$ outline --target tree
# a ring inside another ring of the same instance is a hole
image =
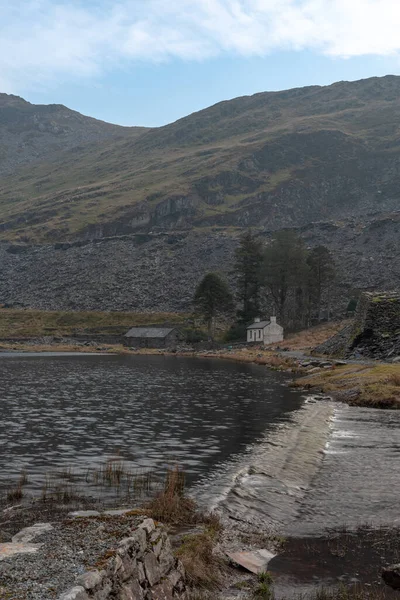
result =
[[[333,258],[329,250],[324,246],[320,245],[312,249],[309,253],[307,258],[307,262],[310,272],[309,271],[310,280],[309,284],[310,302],[313,312],[317,314],[318,320],[321,318],[321,302],[324,291],[328,289],[335,277],[335,266]]]
[[[251,230],[247,230],[241,237],[239,245],[235,252],[234,272],[237,280],[237,296],[240,307],[238,314],[239,322],[243,323],[247,323],[251,321],[260,314],[261,290],[261,269],[263,261],[263,247],[261,242],[255,238]]]
[[[227,283],[216,273],[207,273],[197,287],[194,296],[193,302],[197,309],[203,317],[207,324],[209,337],[213,337],[212,333],[215,319],[218,315],[230,313],[233,309],[233,300],[231,292]]]
[[[288,298],[292,299],[294,316],[293,320],[299,323],[304,319],[304,299],[308,268],[306,261],[306,250],[302,240],[293,231],[283,230],[275,234],[269,246],[265,249],[262,273],[263,282],[271,295],[279,317],[285,324],[289,320],[287,312]]]

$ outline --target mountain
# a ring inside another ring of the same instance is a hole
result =
[[[60,151],[75,149],[89,143],[121,138],[128,135],[133,137],[142,133],[147,129],[142,127],[127,128],[109,124],[80,114],[61,105],[34,105],[17,96],[0,93],[0,175],[13,172],[21,166],[33,162],[54,160],[58,156]]]
[[[335,219],[370,212],[396,209],[398,205],[399,161],[400,77],[389,76],[350,83],[342,82],[326,87],[315,86],[280,92],[258,94],[221,103],[163,127],[146,131],[123,131],[122,139],[108,139],[67,150],[50,162],[46,159],[7,175],[0,180],[0,211],[2,238],[25,241],[40,241],[88,239],[155,229],[183,229],[216,225],[229,226],[260,226],[272,229],[290,225],[299,226],[315,220]],[[96,133],[98,121],[92,125]]]
[[[352,82],[340,82],[326,87],[314,86],[278,92],[269,92],[222,102],[164,127],[150,129],[121,128],[89,119],[62,107],[42,107],[45,122],[62,128],[72,123],[64,137],[47,129],[35,138],[36,151],[25,165],[17,162],[14,144],[18,123],[36,131],[35,108],[25,107],[24,100],[6,97],[18,106],[12,117],[0,118],[0,138],[6,150],[7,170],[0,178],[0,301],[49,308],[136,308],[186,310],[196,282],[207,269],[220,269],[228,274],[237,237],[243,227],[253,226],[264,237],[283,227],[295,227],[311,246],[323,242],[334,250],[342,269],[336,306],[343,306],[352,288],[398,286],[400,215],[400,77],[389,76]],[[49,149],[57,142],[56,151]]]

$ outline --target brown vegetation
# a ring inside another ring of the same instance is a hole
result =
[[[348,321],[341,321],[337,322],[332,322],[320,324],[302,331],[288,335],[283,344],[288,349],[301,351],[306,350],[310,350],[321,344],[337,333],[348,324]]]
[[[400,408],[400,364],[347,364],[306,376],[296,380],[293,385],[297,387],[304,387],[311,390],[317,390],[332,394],[338,399],[345,401],[352,405],[367,406],[379,408]]]
[[[75,311],[51,311],[12,309],[1,308],[0,313],[0,338],[25,338],[53,336],[58,337],[69,337],[77,334],[106,335],[119,335],[125,333],[130,327],[144,325],[169,323],[173,324],[184,323],[187,317],[186,315],[174,313],[147,313],[125,312]]]
[[[209,588],[216,587],[221,580],[223,567],[222,560],[218,557],[213,552],[216,541],[216,534],[214,530],[210,529],[206,529],[203,533],[187,536],[183,539],[183,543],[176,553],[183,565],[190,585],[205,588]]]
[[[297,362],[289,357],[284,356],[278,352],[272,350],[264,349],[264,347],[249,346],[245,347],[235,348],[231,350],[223,350],[211,352],[207,352],[206,354],[199,354],[199,356],[207,358],[218,358],[242,362],[254,363],[263,366],[267,366],[274,369],[281,370],[287,370],[289,369],[293,371],[297,370]]]
[[[146,509],[151,517],[156,520],[166,523],[185,523],[185,524],[198,522],[199,518],[197,511],[195,502],[184,495],[184,473],[178,467],[174,467],[167,470],[164,486],[162,490],[146,505]]]

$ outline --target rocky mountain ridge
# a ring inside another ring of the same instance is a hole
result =
[[[21,166],[40,161],[58,160],[58,153],[95,142],[114,139],[119,139],[129,135],[133,137],[144,132],[146,128],[134,127],[130,128],[114,125],[89,117],[84,116],[59,104],[45,105],[34,105],[17,96],[0,93],[0,175],[13,172]]]
[[[269,227],[301,226],[311,221],[361,215],[366,212],[395,210],[399,207],[400,159],[400,77],[389,76],[352,82],[343,82],[325,87],[314,86],[281,92],[264,93],[220,103],[166,126],[138,133],[126,131],[121,139],[112,139],[64,151],[54,162],[42,161],[14,171],[0,180],[0,236],[4,239],[37,242],[68,241],[139,232],[200,228],[217,225]]]

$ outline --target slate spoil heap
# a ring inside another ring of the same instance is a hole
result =
[[[361,358],[383,360],[396,360],[400,355],[400,292],[365,292],[360,296],[354,322],[343,329],[337,334],[316,348],[314,352],[324,354],[357,359]]]

